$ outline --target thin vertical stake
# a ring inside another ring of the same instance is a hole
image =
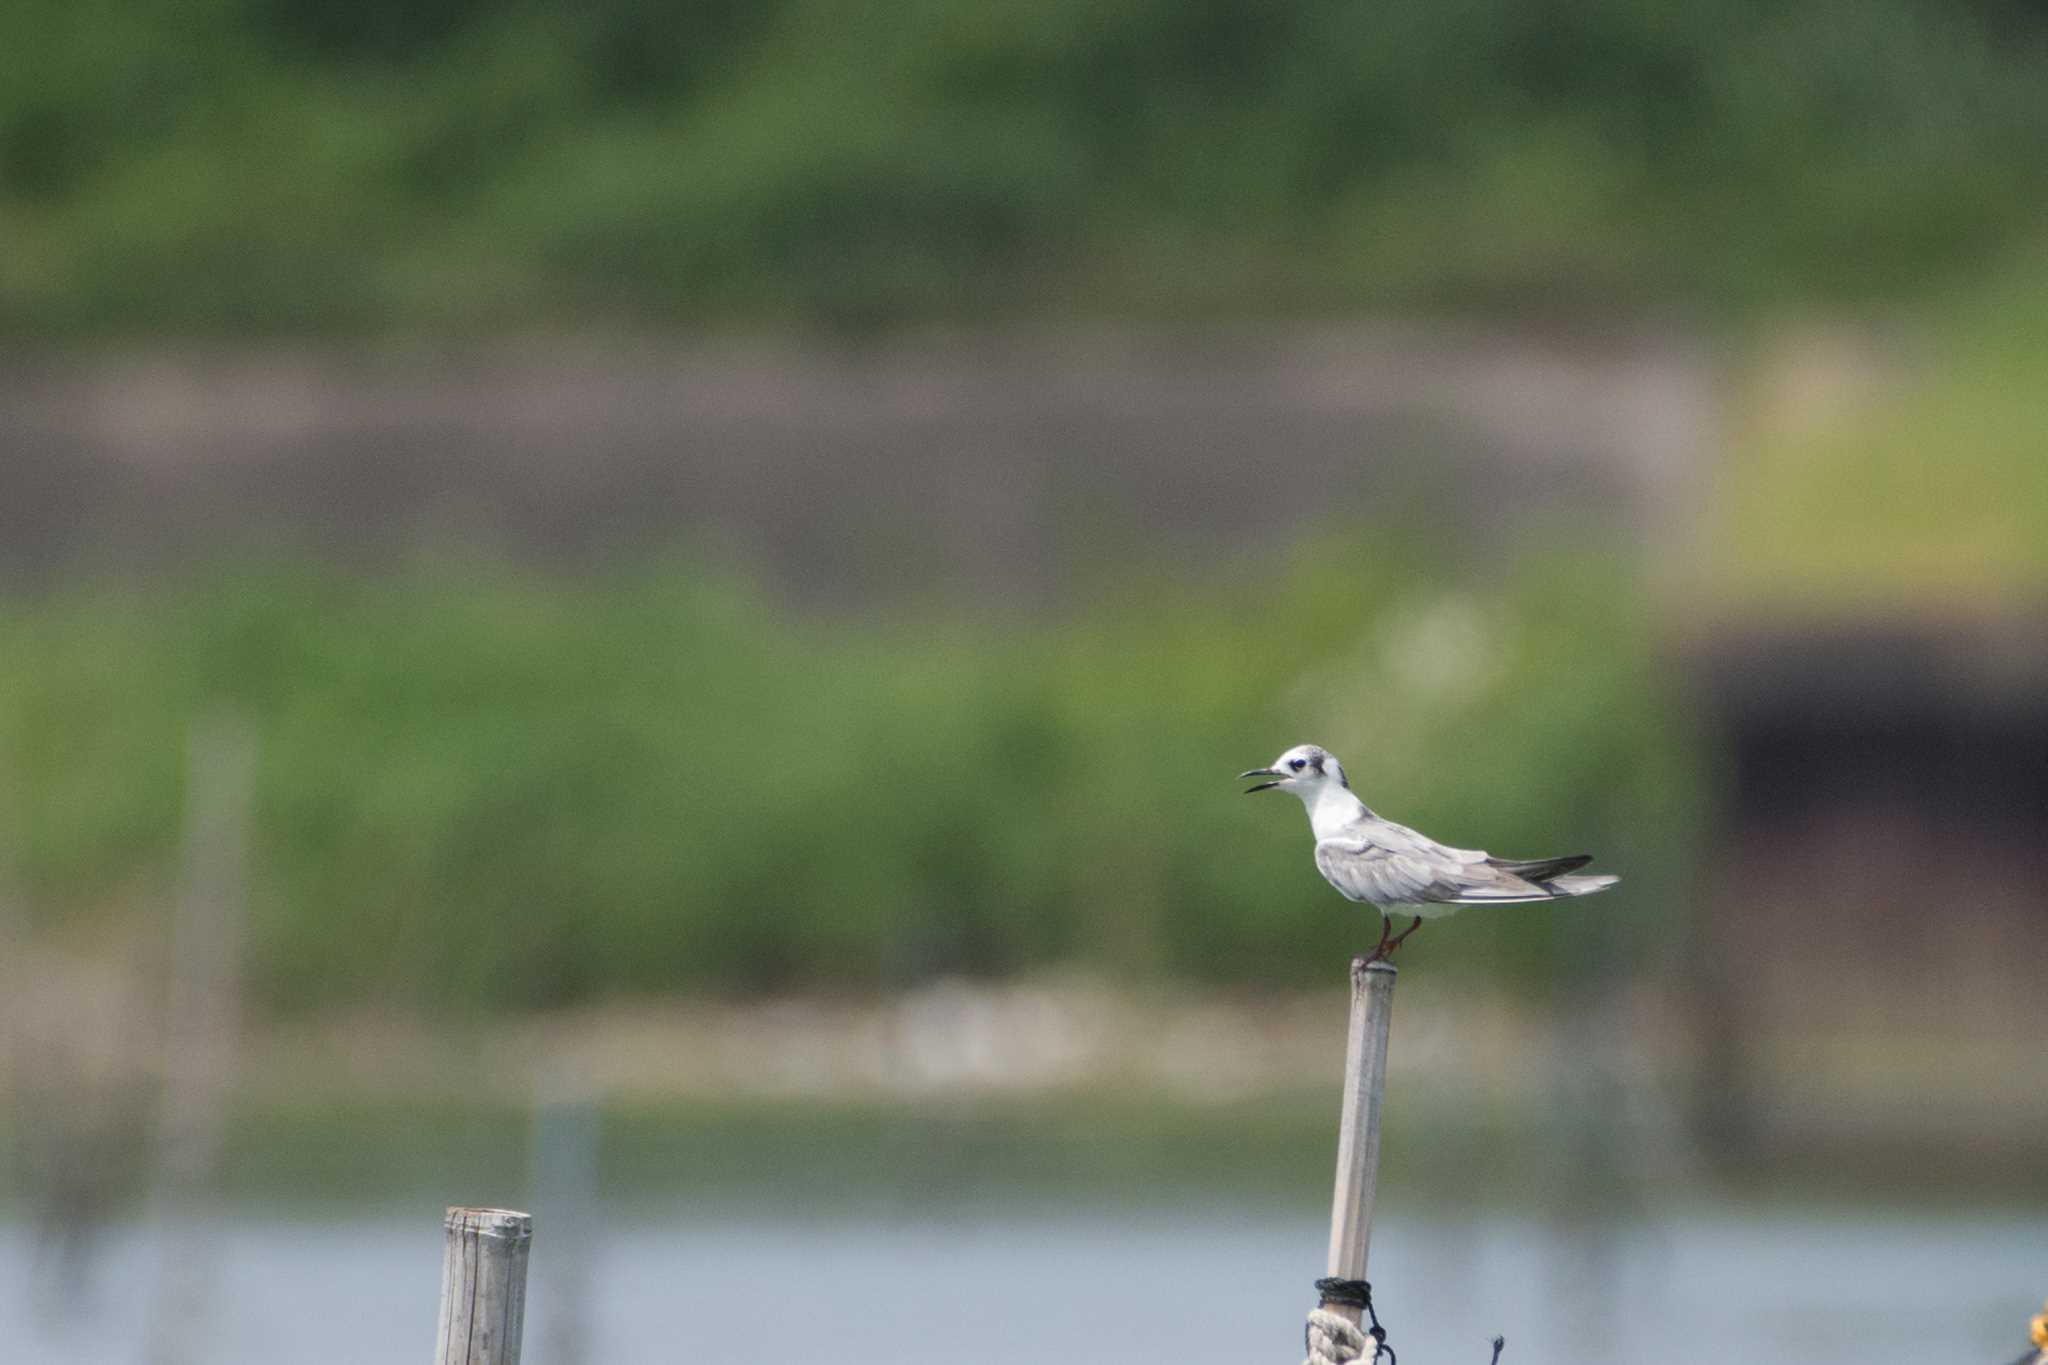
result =
[[[147,1358],[156,1365],[185,1365],[208,1358],[202,1345],[218,1254],[216,1192],[228,1103],[236,1078],[240,1028],[241,964],[247,912],[247,868],[259,756],[257,732],[247,719],[229,712],[194,724],[188,737],[184,885],[173,911],[164,1031],[164,1078],[156,1138],[156,1199],[163,1257],[151,1305]]]
[[[447,1213],[436,1365],[520,1365],[527,1269],[533,1222],[528,1213],[494,1209],[450,1207]]]
[[[1371,1224],[1374,1206],[1393,993],[1397,974],[1391,963],[1357,960],[1351,964],[1351,993],[1343,1101],[1334,1188],[1327,1274],[1335,1279],[1366,1280]],[[1355,1306],[1326,1302],[1321,1306],[1359,1323],[1363,1311]]]
[[[588,1073],[565,1065],[548,1069],[536,1084],[532,1131],[532,1186],[536,1207],[544,1210],[550,1229],[547,1272],[541,1291],[548,1310],[542,1344],[550,1365],[585,1365],[589,1360],[591,1276],[594,1210],[599,1206],[601,1113]]]

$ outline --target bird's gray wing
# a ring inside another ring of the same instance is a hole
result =
[[[1484,851],[1451,848],[1387,820],[1363,821],[1316,845],[1315,860],[1324,877],[1348,898],[1380,906],[1429,903],[1504,903],[1551,899],[1550,893],[1490,863]]]

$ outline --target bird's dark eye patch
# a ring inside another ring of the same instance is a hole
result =
[[[1290,761],[1289,767],[1298,772],[1306,766],[1306,760],[1298,758]]]

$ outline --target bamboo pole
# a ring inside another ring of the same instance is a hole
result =
[[[519,1365],[523,1329],[526,1280],[532,1225],[530,1214],[508,1210],[450,1207],[444,1220],[447,1236],[444,1252],[436,1365]]]
[[[185,1365],[208,1358],[204,1340],[217,1267],[217,1188],[227,1107],[237,1078],[241,1007],[241,969],[247,912],[248,859],[260,753],[257,732],[247,718],[227,712],[195,722],[188,736],[182,890],[173,909],[163,1046],[164,1072],[156,1141],[155,1193],[164,1251],[151,1306],[147,1358],[155,1365]]]
[[[1337,1280],[1365,1281],[1374,1204],[1392,1003],[1397,973],[1392,964],[1355,959],[1351,968],[1351,993],[1343,1101],[1333,1197],[1327,1276]],[[1321,1307],[1359,1323],[1364,1311],[1356,1304],[1333,1301],[1325,1295]]]
[[[549,1365],[584,1365],[591,1357],[590,1309],[595,1211],[600,1200],[599,1153],[602,1114],[587,1071],[564,1064],[545,1068],[536,1082],[532,1129],[532,1188],[535,1208],[543,1210],[550,1228],[547,1273],[540,1288],[546,1326],[540,1342]]]

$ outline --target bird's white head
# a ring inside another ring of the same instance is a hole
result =
[[[1278,788],[1290,791],[1312,808],[1329,789],[1348,790],[1348,781],[1338,760],[1326,750],[1314,744],[1302,744],[1289,749],[1279,756],[1269,768],[1249,770],[1241,775],[1241,779],[1270,778],[1248,789],[1247,794]]]

